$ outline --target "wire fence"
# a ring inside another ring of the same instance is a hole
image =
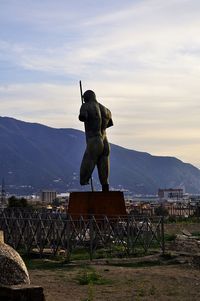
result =
[[[164,238],[164,224],[163,217],[159,217],[135,216],[131,215],[107,217],[108,216],[91,216],[87,219],[82,216],[75,219],[69,215],[63,214],[53,214],[46,211],[37,210],[7,209],[0,210],[0,229],[4,231],[4,238],[6,243],[28,255],[34,252],[42,256],[48,253],[55,255],[62,253],[69,259],[71,255],[79,250],[83,250],[88,253],[90,260],[97,256],[103,256],[110,254],[123,257],[139,253],[146,253],[152,250],[164,253],[165,249]]]

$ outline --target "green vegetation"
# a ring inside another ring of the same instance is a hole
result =
[[[76,281],[81,285],[87,285],[91,284],[102,285],[111,283],[111,281],[107,279],[106,279],[101,275],[95,271],[95,270],[91,268],[89,269],[85,267],[83,271],[79,272],[76,278]]]
[[[113,245],[109,248],[100,248],[92,252],[92,259],[104,259],[121,258],[142,257],[145,255],[151,255],[156,254],[160,252],[160,246],[158,242],[151,242],[151,249],[150,246],[146,252],[143,246],[138,246],[133,250],[130,249],[130,253],[127,252],[129,251],[123,247],[125,246],[119,245]],[[80,249],[73,250],[70,256],[70,261],[86,260],[90,260],[90,256],[89,249],[83,248],[78,248]]]
[[[130,262],[125,262],[113,263],[111,262],[107,265],[114,266],[124,267],[135,268],[144,267],[157,266],[161,265],[161,262],[158,260],[150,260],[152,261],[142,260],[144,261]]]
[[[78,248],[74,250],[73,251],[70,256],[70,260],[72,261],[81,260],[88,260],[90,259],[89,250],[85,248]]]
[[[196,223],[200,223],[200,218],[195,216],[190,216],[186,217],[182,216],[178,216],[172,215],[173,216],[169,216],[165,218],[165,222],[168,224],[173,223],[180,223],[187,224]]]
[[[80,285],[88,285],[89,283],[98,284],[99,280],[101,279],[99,274],[98,274],[94,271],[89,271],[85,270],[78,274],[78,277],[77,275],[76,279]]]
[[[90,283],[89,282],[88,291],[88,298],[87,298],[82,301],[94,301],[94,289],[92,284]]]
[[[133,285],[135,289],[134,290],[134,299],[132,300],[138,301],[143,300],[144,297],[153,296],[155,296],[157,292],[157,290],[155,286],[148,281],[146,280],[145,280],[138,282],[137,280]]]
[[[43,270],[49,270],[64,269],[66,268],[66,265],[64,261],[59,259],[56,260],[54,257],[54,260],[48,259],[30,259],[24,258],[25,263],[28,269],[31,270],[38,270],[36,269]],[[69,264],[67,267],[69,268],[70,266]]]
[[[156,293],[156,287],[153,285],[152,285],[149,290],[149,294],[151,295],[155,295]]]
[[[171,253],[172,252],[168,252],[159,256],[161,257],[161,258],[166,260],[170,260],[175,258],[176,256]]]
[[[194,236],[199,237],[200,239],[200,232],[199,231],[195,231],[191,233],[193,237]]]
[[[168,216],[169,214],[169,213],[168,209],[161,205],[160,206],[155,208],[155,215],[160,216]]]
[[[16,198],[15,196],[11,196],[8,200],[8,207],[10,208],[17,207],[24,208],[29,207],[27,200],[28,199],[22,198],[24,197],[20,198]]]
[[[101,275],[97,274],[95,270],[88,264],[82,264],[67,263],[62,260],[56,259],[58,260],[46,259],[29,259],[25,258],[24,260],[28,270],[60,270],[73,269],[78,266],[81,270],[78,275],[76,279],[81,285],[92,283],[95,284],[104,284],[105,280],[106,279],[103,279]],[[143,260],[135,262],[129,262],[131,261],[126,262],[120,261],[116,263],[108,260],[107,265],[110,266],[129,267],[131,268],[146,267],[162,265],[162,262],[158,259],[154,259],[156,260]],[[165,257],[167,258],[165,259],[171,259],[169,258]]]
[[[69,257],[67,257],[67,252],[60,254],[55,255],[51,253],[45,253],[41,256],[39,252],[27,254],[25,249],[18,249],[21,255],[24,259],[28,266],[30,266],[30,269],[35,269],[39,268],[46,269],[50,269],[58,267],[63,266],[72,262],[77,262],[86,261],[90,261],[90,249],[81,247],[73,250]],[[138,258],[149,255],[160,254],[160,247],[158,243],[154,243],[156,244],[151,244],[151,248],[149,248],[146,252],[143,246],[138,247],[134,250],[129,250],[132,252],[128,253],[123,246],[119,245],[113,246],[110,248],[100,248],[93,251],[92,256],[92,260],[99,259],[105,259],[108,261],[114,258]],[[172,235],[171,235],[167,235],[169,236],[168,241]]]
[[[165,242],[174,241],[176,238],[176,234],[165,234],[165,238],[164,236]]]

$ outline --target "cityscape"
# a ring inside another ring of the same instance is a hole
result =
[[[200,65],[200,0],[172,0],[168,1],[150,0],[71,1],[37,0],[0,0],[0,231],[0,301],[200,301],[200,139],[200,114],[199,91]]]

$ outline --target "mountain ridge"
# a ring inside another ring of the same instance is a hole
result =
[[[0,177],[5,179],[7,186],[7,190],[12,193],[33,193],[43,189],[54,189],[58,191],[84,190],[82,189],[90,190],[90,186],[82,187],[79,184],[79,168],[85,148],[85,137],[84,132],[76,129],[68,128],[54,128],[38,123],[32,123],[19,120],[9,117],[0,117],[0,136],[1,140],[0,151]],[[187,192],[196,193],[200,193],[200,170],[189,163],[185,163],[175,157],[165,156],[155,156],[148,153],[129,149],[111,143],[111,165],[110,184],[113,189],[124,189],[129,191],[133,194],[156,194],[159,188],[166,188],[185,187]],[[94,172],[94,182],[96,189],[100,189],[99,183],[96,172]]]

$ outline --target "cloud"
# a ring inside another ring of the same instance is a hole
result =
[[[11,116],[19,119],[23,119],[28,121],[35,122],[43,123],[51,126],[58,127],[73,127],[77,128],[79,124],[78,119],[78,113],[80,105],[80,98],[78,88],[76,92],[73,86],[68,86],[44,84],[27,84],[25,85],[16,85],[2,86],[0,87],[1,107],[1,115],[7,116]]]
[[[123,71],[128,79],[134,74],[138,73],[161,72],[169,73],[172,68],[176,67],[178,72],[197,69],[199,56],[197,55],[191,59],[190,44],[197,48],[200,46],[200,42],[197,38],[200,23],[198,15],[195,11],[198,7],[198,1],[192,1],[189,6],[187,1],[175,1],[163,2],[155,1],[142,1],[135,4],[129,4],[126,9],[118,11],[111,12],[105,15],[105,10],[99,15],[93,17],[88,20],[85,12],[81,15],[80,20],[77,19],[80,13],[75,14],[74,7],[70,7],[69,13],[66,13],[67,5],[63,4],[54,8],[53,2],[49,1],[48,10],[41,9],[37,15],[39,6],[38,1],[31,13],[30,21],[26,20],[26,22],[34,22],[34,26],[38,25],[38,19],[45,19],[48,25],[47,35],[49,38],[51,33],[55,30],[58,35],[63,35],[63,40],[59,42],[59,46],[50,42],[48,46],[38,41],[33,40],[33,45],[27,44],[8,43],[3,55],[10,52],[10,59],[16,61],[16,56],[18,57],[17,64],[26,69],[35,70],[58,74],[71,74],[75,75],[82,74],[86,79],[92,72],[98,78],[105,77],[111,80],[116,77],[119,77]],[[55,29],[56,25],[52,26],[52,22],[51,18],[54,18],[53,23],[59,20],[58,24],[63,24],[63,30]],[[23,16],[30,16],[25,12],[30,11],[26,5],[26,9],[22,9]],[[73,22],[69,22],[68,17],[73,18]],[[77,24],[72,31],[72,24]],[[181,6],[181,10],[178,15],[177,12]],[[187,49],[187,56],[183,49]]]
[[[80,1],[76,0],[72,2],[68,1],[7,1],[1,2],[0,25],[4,30],[0,42],[0,66],[4,73],[0,79],[1,114],[9,115],[26,120],[39,122],[58,127],[73,127],[83,129],[77,118],[80,104],[78,81],[82,78],[84,89],[93,89],[97,94],[98,99],[111,109],[115,126],[109,130],[109,136],[112,142],[132,148],[162,154],[173,153],[182,158],[191,158],[191,162],[198,162],[197,155],[200,123],[199,118],[200,108],[199,99],[200,54],[199,17],[200,2],[196,0],[176,0],[162,1],[158,0],[128,1],[102,1],[100,5],[92,0]],[[190,154],[186,154],[186,150],[190,150]]]

